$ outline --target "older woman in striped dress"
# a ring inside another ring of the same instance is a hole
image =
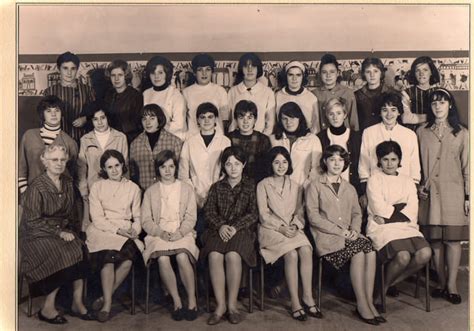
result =
[[[43,305],[38,314],[40,320],[53,324],[64,324],[68,321],[55,309],[55,299],[60,287],[73,281],[73,301],[70,314],[85,320],[93,319],[82,302],[83,279],[86,272],[86,265],[84,261],[83,245],[78,236],[80,225],[73,215],[75,199],[72,179],[64,173],[69,156],[65,147],[60,145],[52,145],[46,147],[41,156],[46,171],[32,181],[25,193],[23,204],[24,211],[20,228],[21,272],[30,284],[30,292],[32,296],[46,295]]]

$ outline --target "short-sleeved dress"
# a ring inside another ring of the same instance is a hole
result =
[[[211,187],[208,198],[204,207],[205,216],[208,226],[202,236],[203,247],[201,251],[201,257],[206,258],[210,252],[215,251],[224,254],[233,251],[237,252],[248,266],[256,266],[256,232],[255,225],[258,220],[258,213],[256,201],[255,184],[252,180],[244,176],[240,182],[232,188],[228,182],[227,177],[217,182]],[[235,235],[227,242],[224,242],[219,235],[219,228],[224,224],[233,226],[237,231]]]
[[[158,182],[152,185],[145,193],[141,209],[142,211],[142,226],[147,235],[144,240],[145,244],[144,258],[146,263],[150,258],[156,258],[160,256],[169,256],[184,252],[188,254],[192,262],[196,262],[199,255],[199,250],[195,243],[196,235],[194,228],[197,216],[197,210],[194,192],[191,186],[181,181],[177,180],[171,184],[165,184]],[[159,237],[164,231],[171,233],[178,232],[182,238],[175,241],[165,241]]]
[[[302,201],[302,188],[289,178],[289,176],[285,176],[283,187],[281,191],[276,185],[274,177],[268,177],[262,180],[257,186],[257,200],[260,218],[260,224],[258,236],[260,247],[260,251],[266,263],[275,263],[280,257],[293,250],[305,246],[312,246],[303,231],[305,225],[304,212]],[[297,234],[291,238],[285,236],[278,231],[281,226],[290,226],[294,225],[298,230]]]
[[[76,198],[74,194],[72,179],[66,175],[61,175],[61,187],[59,191],[47,174],[45,173],[35,178],[26,191],[23,203],[24,210],[20,227],[19,240],[20,238],[21,260],[20,269],[30,285],[33,296],[48,294],[58,287],[75,280],[84,278],[87,266],[84,260],[85,254],[83,242],[77,236],[80,229],[80,224],[73,216],[74,205]],[[64,241],[59,235],[62,231],[74,234],[75,239],[71,241]]]

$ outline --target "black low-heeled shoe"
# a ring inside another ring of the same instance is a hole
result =
[[[445,297],[447,301],[453,304],[460,304],[462,301],[461,296],[458,294],[457,294],[446,292],[446,296]]]
[[[300,321],[306,321],[307,319],[307,315],[304,310],[305,309],[299,308],[301,309],[296,309],[296,310],[291,312],[291,315],[293,319]],[[298,315],[295,314],[299,313],[298,314]]]
[[[308,306],[303,300],[302,304],[303,308],[308,316],[312,316],[310,317],[321,319],[323,316],[321,312],[317,306],[316,305]],[[310,311],[314,308],[317,311]]]
[[[70,316],[79,318],[82,320],[90,321],[92,320],[96,320],[96,318],[95,314],[90,311],[88,311],[84,314],[78,313],[80,312],[75,312],[71,310],[69,313]]]
[[[376,318],[371,319],[367,319],[362,316],[357,309],[353,312],[361,321],[362,321],[368,324],[373,325],[379,325],[379,323],[376,319]]]
[[[62,316],[58,314],[53,318],[48,318],[43,315],[40,310],[38,313],[38,316],[39,320],[46,322],[50,324],[55,324],[57,325],[64,324],[68,323],[67,319],[66,319]]]
[[[193,309],[185,309],[184,314],[184,319],[188,321],[194,321],[198,316],[198,308],[196,307]]]
[[[184,314],[184,309],[181,307],[174,310],[171,315],[172,319],[176,321],[180,321],[183,320]]]
[[[383,316],[379,315],[380,316],[375,316],[375,320],[380,324],[382,323],[386,323],[387,321]]]

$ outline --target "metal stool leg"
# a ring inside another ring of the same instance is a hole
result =
[[[416,275],[415,286],[415,291],[414,296],[415,298],[419,298],[419,282],[421,271],[422,270],[419,270]]]
[[[150,273],[151,261],[148,261],[146,268],[146,284],[145,303],[145,314],[149,314],[149,300],[150,282]]]
[[[199,302],[199,292],[198,285],[197,270],[196,263],[192,264],[193,268],[194,278],[195,286],[195,290],[196,302]]]
[[[132,264],[131,273],[132,271],[131,280],[131,315],[134,315],[135,313],[135,266],[136,265]]]
[[[425,292],[426,298],[425,296],[426,304],[426,312],[430,312],[430,262],[428,262],[425,267],[425,288],[426,294]]]
[[[205,273],[206,294],[206,309],[207,313],[210,313],[210,292],[209,283],[210,281],[209,268],[208,268]]]
[[[252,268],[249,267],[248,269],[249,277],[249,313],[253,313],[253,272]]]
[[[382,305],[382,313],[386,313],[386,294],[384,289],[385,287],[385,266],[383,263],[381,266],[381,289],[380,289]]]
[[[317,299],[318,303],[318,308],[322,313],[321,306],[321,302],[322,284],[322,268],[323,264],[322,257],[319,257],[318,270],[318,295]]]
[[[28,301],[27,316],[30,317],[32,316],[32,298],[30,293],[28,293]]]

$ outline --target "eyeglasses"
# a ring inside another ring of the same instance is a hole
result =
[[[54,163],[65,163],[63,164],[67,163],[68,160],[64,158],[48,158],[45,160],[52,161]]]

